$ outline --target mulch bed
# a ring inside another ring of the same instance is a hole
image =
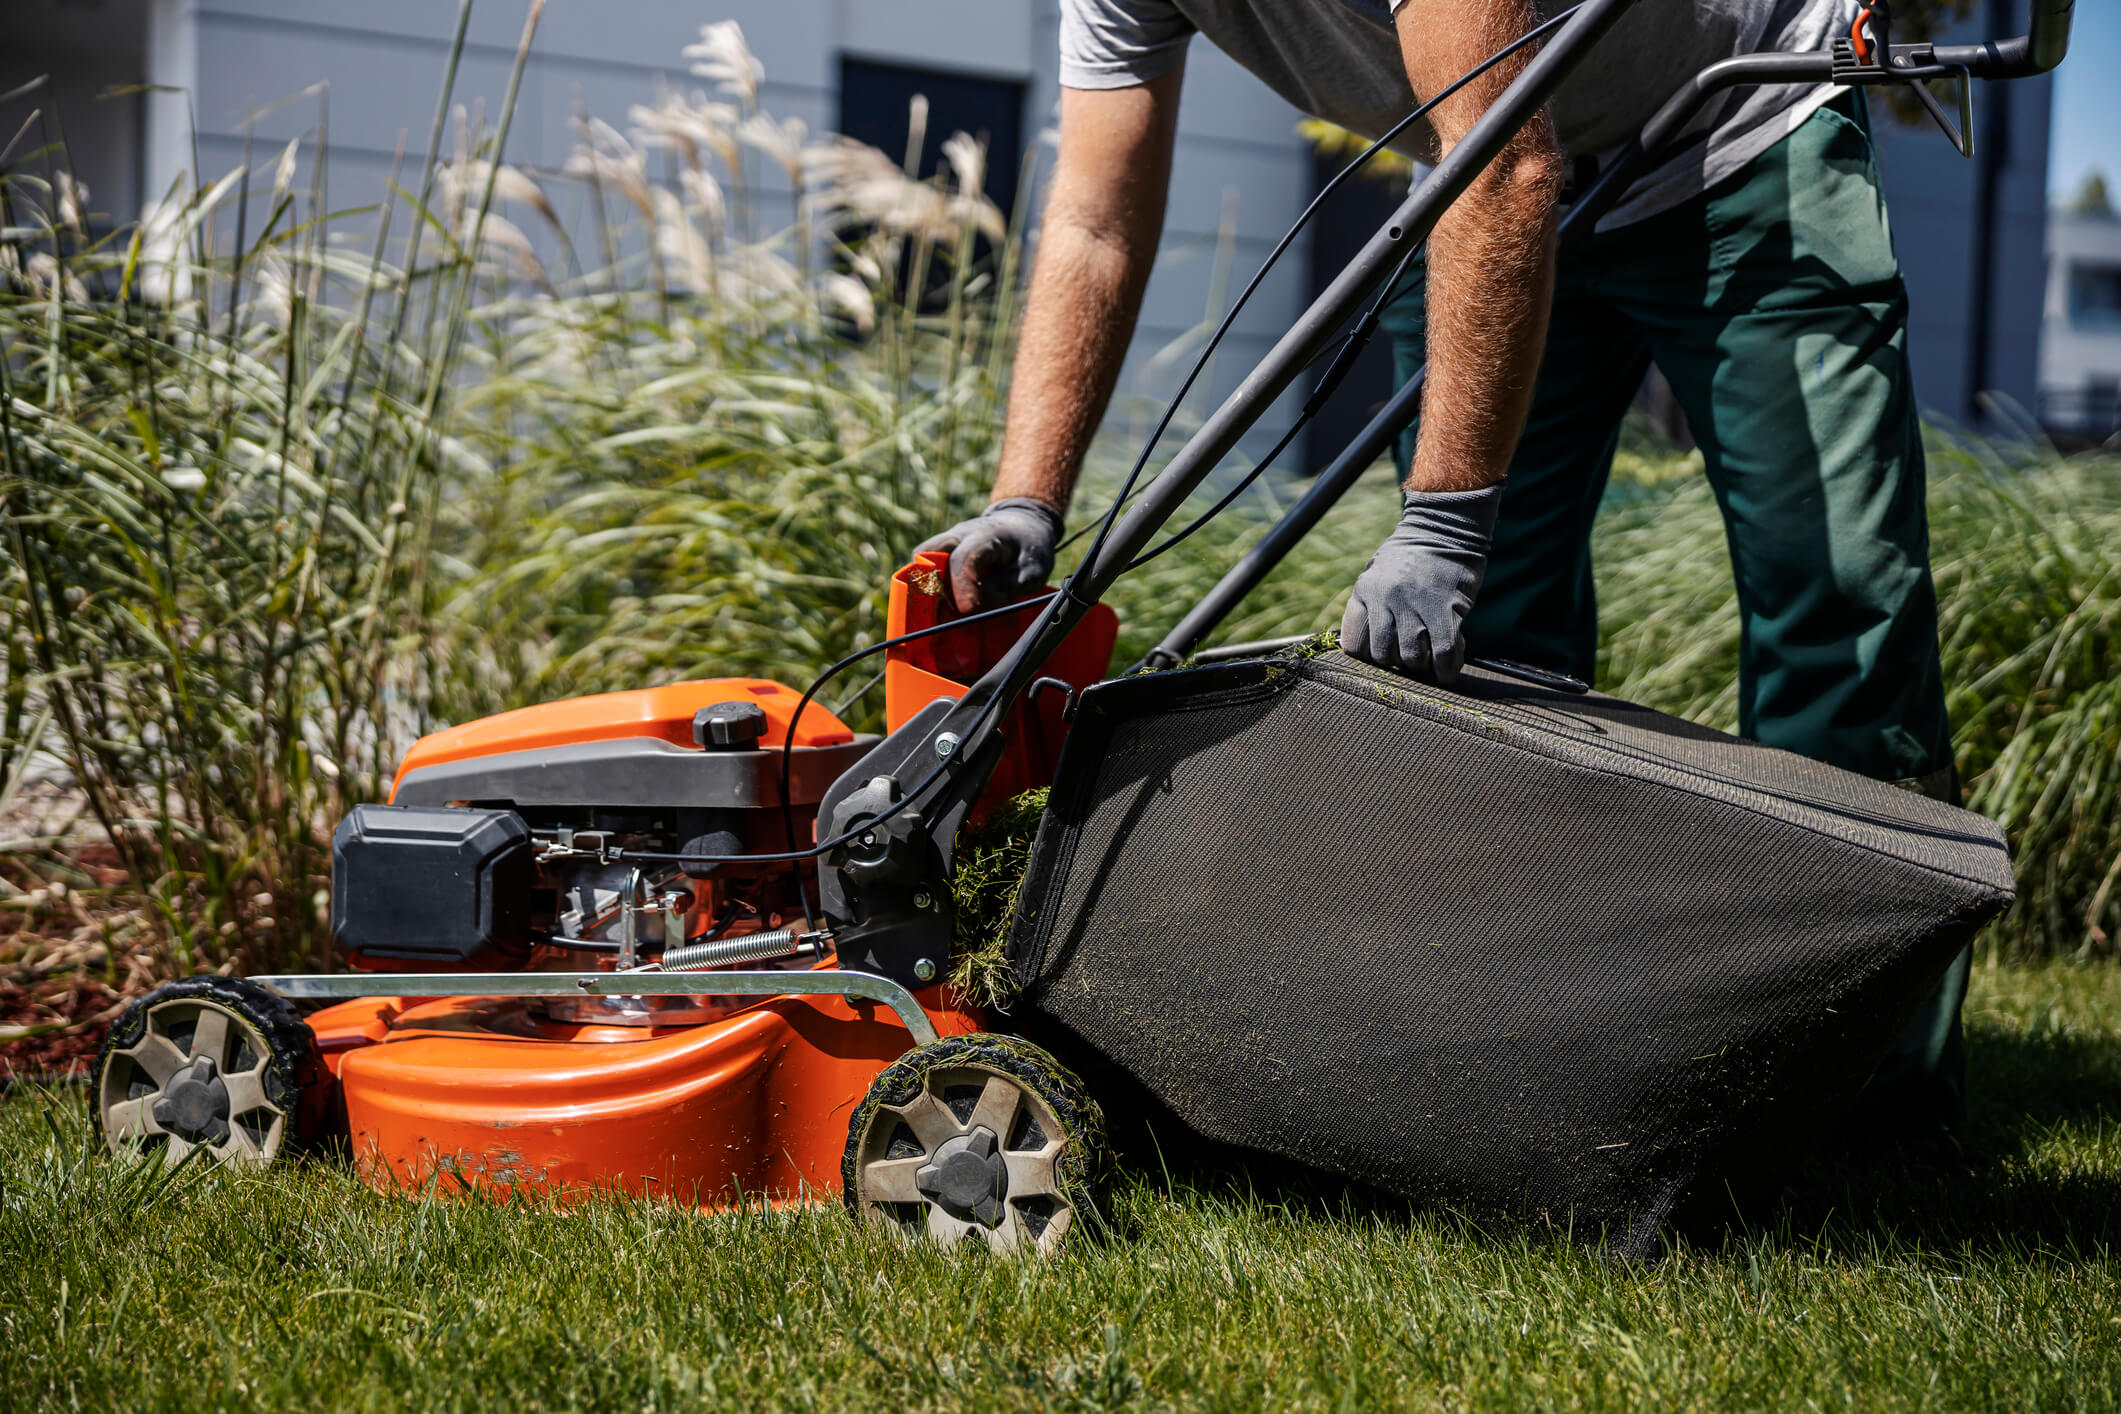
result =
[[[72,853],[43,856],[0,856],[0,1086],[24,1082],[75,1079],[85,1076],[107,1029],[126,1003],[157,981],[150,958],[131,945],[150,936],[122,888],[124,876],[107,846],[89,846]]]

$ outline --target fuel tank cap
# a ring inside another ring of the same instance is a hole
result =
[[[693,729],[695,741],[705,750],[752,750],[767,730],[767,715],[758,703],[742,701],[725,701],[711,704],[699,710],[694,716]]]

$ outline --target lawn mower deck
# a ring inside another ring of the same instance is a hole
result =
[[[642,1026],[552,1020],[546,998],[364,998],[340,1003],[310,1016],[326,1067],[337,1079],[356,1165],[378,1187],[419,1187],[438,1174],[465,1184],[551,1193],[607,1188],[708,1206],[838,1192],[848,1121],[878,1073],[918,1042],[887,1006],[836,996],[699,997],[710,1018]],[[943,1035],[981,1030],[977,1015],[953,1005],[940,986],[918,996],[922,1008]]]

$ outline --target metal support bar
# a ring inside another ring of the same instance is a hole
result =
[[[851,970],[729,971],[707,973],[613,972],[573,973],[535,972],[491,973],[364,973],[263,976],[251,979],[295,1000],[333,1000],[385,996],[430,998],[471,997],[734,995],[841,995],[882,1003],[892,1008],[917,1045],[929,1044],[939,1037],[933,1023],[909,990],[888,978]]]
[[[1157,671],[1177,665],[1302,541],[1366,471],[1377,461],[1418,414],[1426,372],[1425,365],[1408,380],[1325,470],[1318,474],[1304,493],[1142,661]]]

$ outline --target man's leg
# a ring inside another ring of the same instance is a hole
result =
[[[1649,327],[1651,346],[1698,435],[1726,523],[1741,612],[1741,731],[1751,738],[1948,799],[1955,795],[1928,551],[1924,460],[1906,353],[1907,298],[1887,226],[1868,135],[1855,100],[1844,98],[1818,113],[1743,173],[1672,216],[1629,228],[1646,255],[1664,238],[1702,251],[1673,250],[1622,308]],[[1863,1128],[1891,1139],[1921,1141],[1962,1125],[1965,1068],[1957,1028],[1967,975],[1962,956],[1857,1103]],[[1698,255],[1708,276],[1690,310],[1666,275],[1684,254]]]
[[[1563,256],[1541,372],[1526,427],[1511,463],[1482,590],[1465,626],[1471,655],[1512,660],[1563,671],[1590,682],[1597,664],[1597,620],[1589,542],[1592,523],[1606,485],[1624,414],[1649,364],[1643,335],[1597,296],[1595,267]],[[1422,365],[1425,354],[1421,268],[1417,265],[1381,323],[1393,337],[1396,377],[1402,383]],[[1408,430],[1398,451],[1402,475],[1410,460],[1416,429]]]

